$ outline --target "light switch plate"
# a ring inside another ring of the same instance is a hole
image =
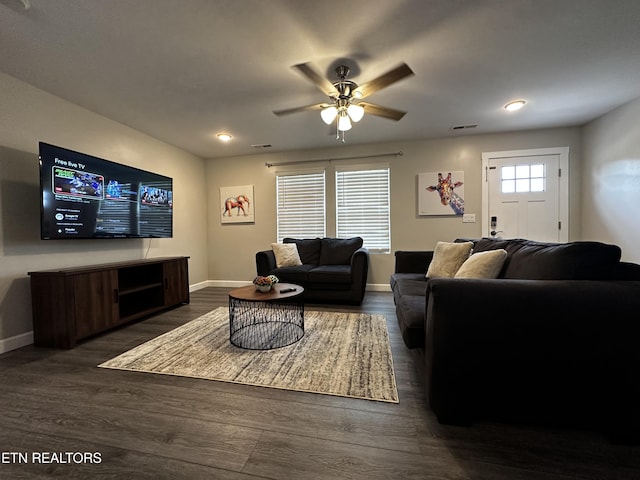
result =
[[[463,223],[476,223],[475,214],[463,214],[463,220],[462,218]]]

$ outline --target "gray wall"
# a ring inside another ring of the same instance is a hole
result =
[[[640,215],[638,211],[640,204],[640,137],[638,133],[640,122],[640,98],[609,113],[587,125],[583,131],[584,140],[582,202],[582,234],[586,238],[617,244],[622,248],[624,260],[640,263]]]
[[[357,146],[346,145],[340,148],[247,156],[224,159],[210,159],[207,163],[208,204],[210,215],[208,231],[209,245],[209,278],[222,284],[228,281],[248,281],[255,275],[255,255],[257,251],[270,248],[270,243],[276,241],[275,180],[275,168],[267,168],[264,162],[281,163],[342,157],[374,155],[382,153],[402,151],[404,155],[396,157],[376,158],[370,161],[390,164],[392,209],[391,213],[392,251],[412,249],[432,249],[439,240],[449,241],[457,237],[479,237],[481,233],[481,152],[566,146],[570,146],[570,239],[578,239],[580,235],[580,211],[579,207],[581,179],[580,163],[581,149],[580,129],[575,127],[489,135],[460,136],[442,139]],[[462,223],[461,217],[426,217],[417,215],[417,173],[439,170],[462,170],[465,174],[465,212],[476,214],[477,223]],[[220,208],[219,187],[253,184],[255,191],[255,225],[220,224]],[[386,287],[394,265],[393,253],[372,255],[369,283]],[[330,169],[337,163],[361,163],[365,160],[309,163],[309,166],[325,165]]]
[[[31,342],[32,325],[28,271],[142,258],[177,255],[190,255],[190,284],[204,282],[208,277],[206,261],[206,204],[203,199],[205,162],[199,158],[37,89],[10,76],[0,73],[0,353]],[[129,239],[85,241],[77,240],[41,241],[39,229],[39,195],[38,140],[174,177],[175,194],[174,239],[137,240]]]

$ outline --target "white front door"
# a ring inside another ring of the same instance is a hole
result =
[[[483,153],[484,180],[483,185],[483,236],[507,238],[521,238],[549,242],[563,242],[568,240],[568,147],[563,148]]]

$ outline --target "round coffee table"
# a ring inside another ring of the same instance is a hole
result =
[[[235,289],[229,292],[230,343],[242,348],[267,350],[287,346],[299,341],[304,335],[304,305],[303,298],[304,288],[298,285],[286,283],[278,283],[268,292],[258,292],[253,285]]]

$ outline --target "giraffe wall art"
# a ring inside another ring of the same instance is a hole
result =
[[[455,215],[460,216],[464,214],[464,171],[457,171],[442,170],[437,172],[420,173],[418,176],[418,215]]]

